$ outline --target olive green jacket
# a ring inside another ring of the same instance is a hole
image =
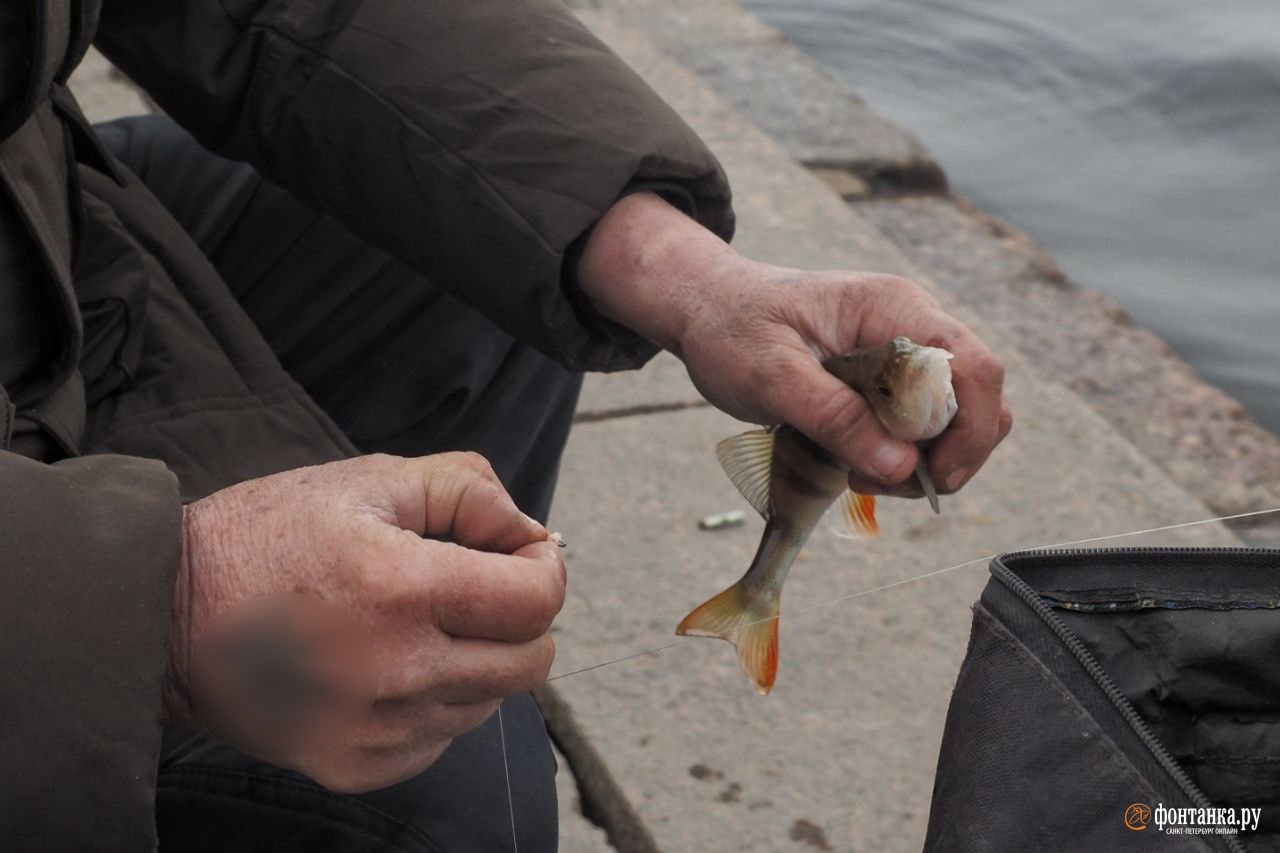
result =
[[[305,200],[442,284],[516,336],[575,368],[608,370],[636,366],[653,353],[652,345],[594,315],[574,290],[565,255],[621,193],[641,182],[673,186],[699,221],[728,239],[733,221],[725,175],[689,127],[555,0],[5,0],[0,5],[0,573],[0,850],[133,850],[154,847],[154,792],[160,729],[158,711],[171,592],[181,551],[181,503],[246,478],[351,455],[357,450],[282,369],[207,260],[140,182],[103,152],[63,83],[90,43],[96,44],[204,144],[227,156],[246,160]]]

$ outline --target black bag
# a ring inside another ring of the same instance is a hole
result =
[[[975,608],[970,644],[951,701],[939,759],[926,842],[929,851],[1280,851],[1280,549],[1125,549],[1019,552],[994,559],[992,577]],[[1228,835],[1241,821],[1253,825],[1245,809],[1261,809],[1258,828]]]

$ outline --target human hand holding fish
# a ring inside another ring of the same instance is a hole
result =
[[[874,273],[799,271],[751,261],[654,194],[638,193],[618,202],[596,226],[579,262],[578,281],[596,309],[681,357],[696,387],[712,404],[743,421],[766,424],[788,423],[826,449],[850,469],[850,487],[860,493],[919,497],[923,492],[912,476],[921,455],[914,442],[893,436],[858,392],[823,367],[823,362],[859,347],[882,346],[899,336],[950,352],[958,415],[926,451],[926,465],[942,495],[959,490],[1011,428],[1012,416],[1003,395],[1003,365],[965,325],[946,313],[927,291],[907,279]]]
[[[842,524],[852,534],[875,534],[874,494],[915,497],[926,491],[937,510],[933,481],[945,495],[962,488],[1011,429],[1012,415],[1003,395],[1003,366],[986,346],[921,287],[897,276],[843,272],[807,272],[750,261],[655,195],[642,193],[622,199],[596,226],[578,267],[580,285],[598,310],[662,345],[683,360],[696,387],[715,406],[744,421],[780,425],[723,441],[716,451],[726,472],[768,523],[756,557],[741,580],[685,617],[676,633],[722,637],[735,643],[741,663],[761,693],[768,693],[777,677],[779,594],[790,566],[827,507],[836,504]]]

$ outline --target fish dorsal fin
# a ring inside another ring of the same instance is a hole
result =
[[[760,428],[725,439],[717,444],[716,453],[722,467],[739,491],[764,518],[770,518],[770,488],[774,438],[774,432]]]
[[[859,494],[847,489],[832,505],[827,512],[827,526],[836,535],[842,538],[860,539],[873,537],[879,535],[879,527],[875,515],[876,500],[874,496]]]

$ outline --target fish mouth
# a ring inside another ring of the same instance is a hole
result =
[[[891,354],[878,382],[893,388],[892,399],[887,401],[892,423],[884,424],[896,437],[914,441],[934,438],[943,431],[955,413],[956,406],[949,362],[953,356],[946,350],[918,345],[903,337],[894,338],[890,348]]]

